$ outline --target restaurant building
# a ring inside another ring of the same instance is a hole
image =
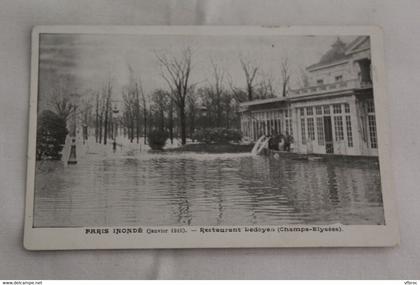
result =
[[[361,36],[346,44],[338,38],[331,47],[321,58],[319,62],[306,68],[308,76],[308,83],[306,87],[290,91],[286,97],[265,99],[246,102],[240,104],[241,120],[241,130],[244,137],[255,142],[263,135],[284,134],[291,134],[294,140],[292,151],[301,153],[378,156],[378,148],[375,110],[371,74],[371,64],[370,41],[368,36]]]

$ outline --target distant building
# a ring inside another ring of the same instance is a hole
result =
[[[378,147],[375,112],[371,74],[371,64],[370,41],[368,36],[360,36],[347,45],[338,38],[328,51],[321,58],[319,62],[306,68],[309,75],[308,86],[291,92],[287,97],[258,100],[241,103],[240,107],[241,117],[241,128],[243,135],[255,142],[261,135],[284,134],[291,134],[294,139],[294,146],[293,151],[300,153],[307,153],[378,156]]]

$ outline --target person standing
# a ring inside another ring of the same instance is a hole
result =
[[[284,141],[284,151],[290,152],[291,148],[290,148],[292,141],[293,143],[293,138],[287,131],[286,134]]]

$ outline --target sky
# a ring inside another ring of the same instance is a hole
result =
[[[245,58],[259,67],[259,76],[272,74],[275,90],[279,92],[281,81],[280,71],[282,59],[288,58],[291,74],[291,88],[297,88],[301,77],[301,70],[310,65],[318,62],[321,57],[336,40],[338,36],[320,36],[248,35],[227,36],[213,35],[132,35],[110,34],[103,35],[97,34],[41,34],[40,41],[39,94],[40,106],[45,105],[58,87],[69,93],[87,94],[91,91],[96,90],[100,91],[106,80],[110,78],[113,86],[113,99],[122,99],[122,88],[130,83],[130,67],[136,80],[141,80],[144,89],[147,94],[158,88],[169,90],[168,86],[161,76],[161,68],[155,54],[165,54],[169,56],[179,56],[184,49],[188,47],[192,49],[192,69],[191,82],[204,86],[212,81],[212,72],[211,61],[217,64],[225,73],[225,78],[230,80],[235,87],[244,88],[245,84],[244,74],[241,68],[239,57]],[[354,36],[340,36],[342,40],[347,43],[354,39]],[[225,83],[229,87],[227,79]]]

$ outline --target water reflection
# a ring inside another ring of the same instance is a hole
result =
[[[293,160],[289,158],[276,159],[262,156],[253,157],[247,154],[159,154],[131,153],[122,155],[112,155],[105,158],[92,155],[70,167],[64,167],[59,163],[44,162],[37,165],[34,225],[39,227],[142,225],[237,225],[272,224],[324,224],[329,223],[358,224],[384,224],[378,162],[370,160],[350,161],[339,160],[331,162]]]

